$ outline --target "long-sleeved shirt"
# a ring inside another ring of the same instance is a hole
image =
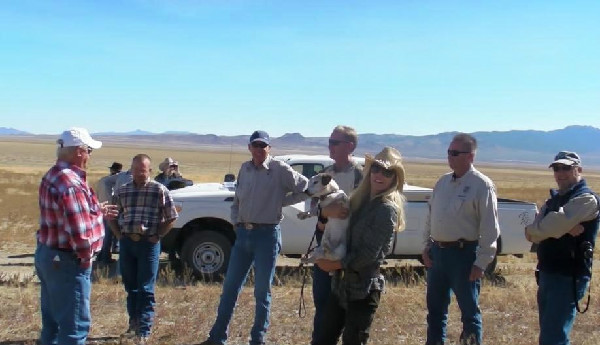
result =
[[[306,199],[308,196],[305,192],[309,180],[294,170],[286,163],[268,156],[266,160],[258,167],[251,161],[244,162],[239,170],[237,185],[231,211],[231,219],[233,224],[241,222],[268,224],[278,224],[282,219],[282,207],[294,204]]]
[[[122,233],[129,233],[150,236],[156,235],[161,224],[170,222],[178,217],[173,200],[167,188],[158,182],[149,179],[144,186],[137,186],[133,181],[121,186],[115,193],[116,201],[119,211],[118,223]]]
[[[432,196],[429,202],[429,212],[425,227],[424,240],[425,246],[430,245],[430,241],[455,241],[462,239],[469,241],[478,241],[479,246],[474,264],[484,270],[493,259],[496,253],[497,242],[500,232],[498,221],[497,200],[494,183],[488,178],[472,166],[461,178],[456,178],[452,172],[442,176],[435,185]]]
[[[58,160],[54,166],[43,176],[39,189],[40,227],[37,233],[37,241],[49,247],[70,250],[74,252],[80,260],[82,266],[89,267],[93,255],[101,250],[104,234],[103,215],[98,199],[92,188],[87,185],[86,172],[78,167],[62,160]]]
[[[399,209],[389,202],[384,202],[380,196],[365,203],[356,214],[352,214],[347,234],[347,254],[341,261],[343,269],[343,276],[341,271],[337,271],[333,279],[333,288],[340,297],[349,300],[355,300],[364,299],[371,290],[383,290],[385,280],[378,270],[390,248],[397,223]]]
[[[543,206],[532,224],[526,226],[526,232],[531,238],[532,242],[536,243],[549,238],[559,238],[569,232],[577,224],[594,219],[598,214],[599,210],[597,201],[594,195],[588,193],[572,198],[562,207],[557,211],[553,211],[546,213],[546,205]]]

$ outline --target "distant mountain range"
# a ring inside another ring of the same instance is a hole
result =
[[[589,126],[570,126],[563,129],[550,131],[524,130],[481,132],[471,133],[478,139],[479,145],[477,160],[489,162],[517,164],[546,164],[559,150],[568,150],[578,152],[582,157],[584,166],[600,168],[600,129]],[[109,144],[129,144],[143,146],[192,147],[194,146],[228,150],[232,148],[238,149],[247,146],[248,135],[222,136],[211,134],[201,135],[183,131],[177,131],[158,133],[138,130],[124,133],[113,132],[93,133],[93,136]],[[433,135],[418,136],[387,134],[360,134],[358,148],[355,154],[375,153],[385,146],[393,146],[400,150],[407,159],[445,159],[447,146],[456,132],[447,132]],[[298,133],[288,133],[280,137],[271,139],[275,153],[293,152],[298,153],[327,153],[327,137],[306,137]],[[35,135],[15,129],[0,127],[0,136],[28,136],[53,138],[56,136],[42,135]]]

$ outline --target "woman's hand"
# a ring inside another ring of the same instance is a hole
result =
[[[324,259],[319,259],[314,263],[322,270],[328,272],[332,272],[337,270],[342,269],[341,261],[337,260],[336,261]]]

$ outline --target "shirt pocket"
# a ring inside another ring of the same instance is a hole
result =
[[[463,208],[465,203],[466,203],[466,198],[457,196],[451,201],[450,207],[449,209],[452,214],[456,214],[460,213]]]

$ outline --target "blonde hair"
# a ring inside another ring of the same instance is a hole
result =
[[[380,152],[374,158],[368,155],[365,156],[366,161],[363,180],[351,195],[350,200],[350,208],[352,213],[357,213],[360,208],[370,201],[380,196],[384,202],[391,204],[396,208],[398,217],[394,231],[402,231],[405,227],[405,217],[404,210],[405,198],[402,193],[405,181],[405,171],[403,166],[400,152],[391,147],[386,147]],[[396,177],[388,189],[376,195],[371,196],[371,184],[370,179],[371,171],[371,167],[373,163],[380,165],[384,168],[394,171]]]

